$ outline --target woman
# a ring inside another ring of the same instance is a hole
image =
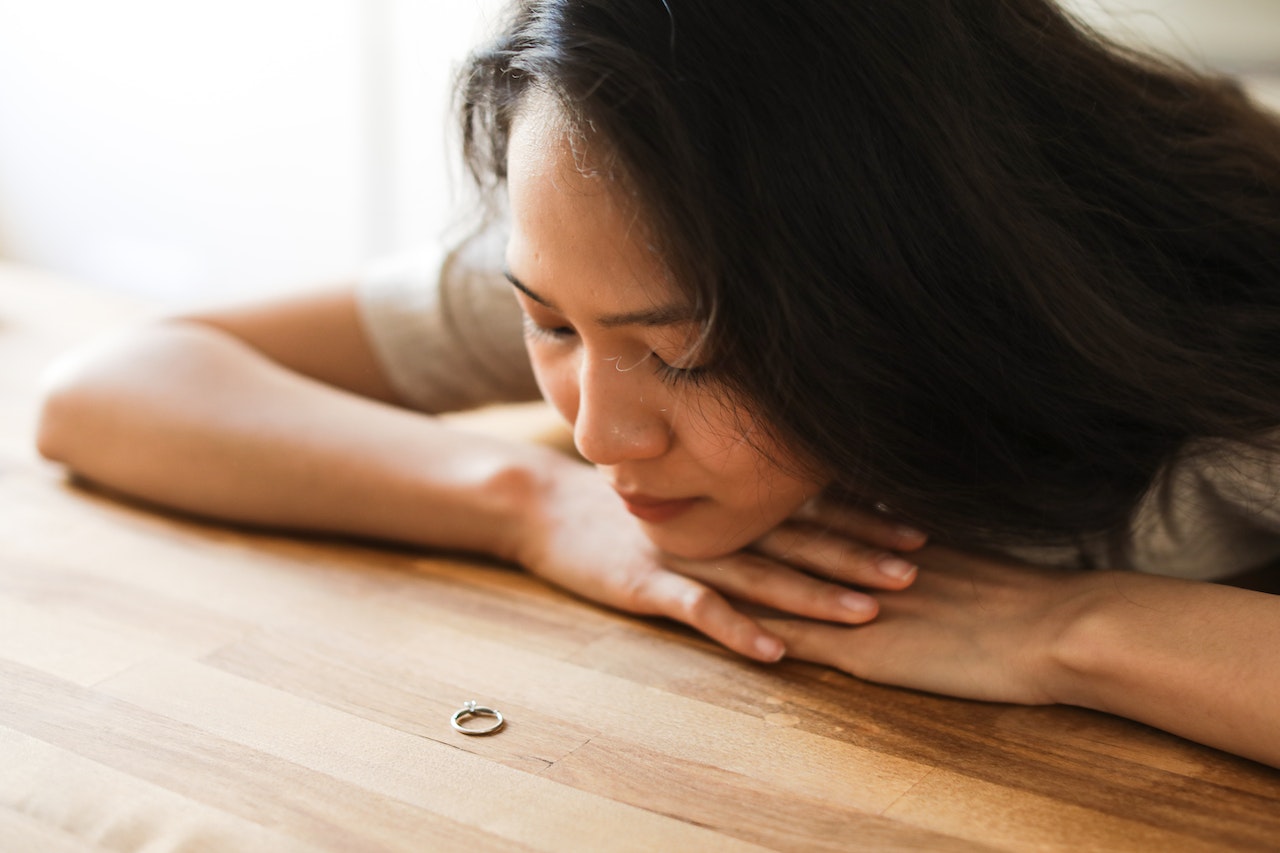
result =
[[[1128,53],[1085,32],[1044,0],[734,3],[712,0],[525,1],[495,44],[474,56],[461,87],[464,139],[471,170],[505,213],[441,266],[384,268],[361,287],[160,324],[68,360],[53,379],[40,433],[41,451],[95,481],[184,510],[255,524],[335,531],[494,554],[603,604],[680,619],[755,660],[801,657],[884,682],[985,700],[1093,706],[1280,766],[1280,597],[1211,583],[1280,557],[1274,434],[1280,405],[1280,126],[1230,85]],[[569,422],[584,466],[553,452],[454,431],[392,402],[429,412],[541,393]],[[511,350],[511,293],[523,313],[527,361]],[[737,601],[764,605],[765,615],[749,616]]]

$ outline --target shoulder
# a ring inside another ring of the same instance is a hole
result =
[[[1253,446],[1231,441],[1195,442],[1167,466],[1136,514],[1127,549],[1127,559],[1137,570],[1192,579],[1215,580],[1280,560],[1280,448],[1263,441]]]
[[[368,267],[358,286],[359,311],[375,352],[399,393],[413,406],[428,411],[452,411],[490,403],[530,400],[538,394],[523,346],[518,306],[502,273],[502,249],[506,236],[492,228],[450,249],[422,249],[379,260]]]

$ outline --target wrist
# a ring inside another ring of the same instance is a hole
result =
[[[420,447],[401,448],[376,484],[376,497],[347,503],[342,518],[347,531],[436,549],[456,550],[493,557],[506,562],[520,563],[528,534],[536,529],[536,510],[561,464],[573,464],[556,450],[494,436],[461,432],[450,427],[436,428],[430,423],[416,423],[414,437]]]
[[[536,452],[525,455],[516,463],[494,471],[485,486],[489,506],[493,507],[497,521],[493,528],[495,537],[485,550],[504,561],[528,567],[533,552],[546,529],[546,508],[557,490],[563,487],[563,481],[574,469],[584,467],[556,451],[539,448]]]
[[[603,481],[593,468],[553,448],[540,447],[517,465],[496,475],[492,486],[498,505],[503,507],[504,525],[494,551],[499,558],[530,569],[544,560],[549,534],[563,524],[564,507],[577,505],[572,496],[586,496]]]
[[[1059,614],[1049,646],[1047,691],[1053,702],[1102,710],[1098,685],[1106,676],[1108,661],[1113,661],[1123,646],[1123,638],[1119,636],[1113,600],[1118,593],[1117,581],[1121,572],[1103,571],[1081,573],[1072,580],[1073,594],[1063,598],[1058,606]]]

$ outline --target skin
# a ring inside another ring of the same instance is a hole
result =
[[[705,384],[663,381],[671,369],[688,369],[697,329],[686,325],[607,324],[601,317],[668,305],[674,300],[623,189],[602,171],[583,176],[551,114],[518,121],[510,163],[514,233],[507,260],[534,328],[529,347],[545,394],[573,427],[574,440],[591,467],[545,448],[460,431],[402,406],[365,337],[352,287],[170,320],[121,334],[68,355],[49,375],[37,442],[43,455],[110,489],[195,514],[264,527],[332,532],[492,554],[582,597],[623,611],[672,617],[755,661],[774,661],[787,654],[881,682],[989,701],[1076,704],[1122,715],[1280,767],[1280,734],[1271,713],[1280,703],[1280,596],[1134,573],[1050,571],[997,558],[923,546],[925,537],[882,517],[812,501],[823,480],[777,447],[762,456],[751,419]],[[668,520],[642,521],[630,513],[615,489],[698,500],[694,506]],[[749,617],[742,602],[762,605],[771,616]]]
[[[507,273],[526,318],[526,344],[542,394],[571,426],[576,449],[599,473],[538,504],[549,509],[525,529],[519,561],[528,566],[560,565],[550,554],[611,552],[613,557],[568,582],[557,567],[557,581],[622,609],[669,614],[695,625],[714,621],[725,644],[761,660],[777,660],[785,652],[781,642],[728,603],[734,599],[850,624],[873,618],[878,606],[870,595],[812,577],[876,588],[900,589],[913,581],[916,568],[889,549],[910,550],[924,544],[924,534],[867,514],[819,507],[815,500],[825,481],[783,448],[763,442],[747,410],[726,401],[713,382],[700,379],[693,349],[700,331],[658,259],[622,185],[588,160],[548,99],[533,96],[514,126],[509,150],[508,185],[512,232],[506,255]],[[671,519],[626,518],[620,511],[635,496],[691,502]],[[677,602],[676,609],[651,610],[648,601]]]
[[[572,427],[576,448],[620,494],[693,501],[689,509],[666,521],[640,520],[646,536],[663,551],[681,557],[706,560],[734,552],[760,538],[820,493],[826,481],[778,446],[762,439],[749,411],[727,400],[715,381],[702,379],[693,349],[700,332],[685,301],[672,286],[620,184],[582,160],[547,99],[537,97],[515,126],[507,163],[512,232],[507,251],[508,272],[525,315],[527,348],[542,393]]]
[[[366,337],[353,285],[157,322],[95,341],[65,356],[47,374],[37,439],[41,454],[109,490],[193,514],[261,527],[343,534],[494,555],[586,599],[629,612],[677,619],[749,658],[772,662],[784,655],[782,640],[741,608],[743,602],[827,623],[854,624],[874,618],[878,605],[869,590],[903,588],[914,579],[915,568],[896,554],[922,546],[925,537],[874,514],[825,507],[808,500],[820,484],[779,467],[765,483],[747,476],[759,463],[737,429],[748,421],[710,396],[688,395],[656,381],[650,348],[675,361],[682,354],[688,328],[614,328],[602,339],[593,327],[588,346],[534,345],[544,388],[573,423],[582,455],[601,463],[599,470],[544,447],[477,434],[405,408]],[[525,219],[512,261],[522,275],[573,314],[572,323],[639,306],[632,291],[614,302],[582,303],[538,259],[557,260],[576,286],[596,271],[556,252],[553,238]],[[613,486],[663,497],[697,497],[699,505],[673,523],[644,523],[628,511]],[[632,403],[660,400],[670,422]],[[597,253],[590,263],[620,264],[637,259]],[[612,388],[614,402],[602,408],[597,391]],[[581,197],[609,201],[609,191]],[[707,434],[692,427],[716,422]],[[611,407],[623,416],[610,426]]]
[[[685,320],[661,325],[601,322],[601,318],[650,311],[679,318],[684,312],[622,183],[591,161],[592,141],[570,138],[551,104],[535,97],[514,128],[508,162],[513,231],[506,260],[527,320],[529,352],[543,393],[572,427],[577,448],[619,492],[637,488],[667,497],[698,496],[697,505],[673,519],[640,525],[650,543],[687,561],[669,560],[667,566],[707,583],[706,561],[749,545],[805,566],[795,555],[835,541],[816,534],[822,528],[797,517],[825,483],[783,448],[745,439],[758,430],[746,412],[724,400],[713,379],[696,381],[674,370],[698,366],[692,350],[700,329]],[[1070,703],[1116,713],[1271,763],[1280,763],[1280,738],[1266,711],[1280,701],[1280,598],[1262,593],[1125,572],[1073,572],[1043,569],[1002,558],[931,547],[911,555],[923,568],[917,580],[912,565],[902,585],[877,591],[878,616],[873,621],[767,617],[761,623],[785,644],[788,656],[833,666],[866,679],[972,699],[1033,704]],[[750,584],[735,591],[753,600]]]
[[[766,620],[770,629],[785,639],[790,656],[827,664],[868,680],[978,700],[1032,704],[1073,704],[1125,717],[1280,768],[1280,734],[1273,715],[1280,698],[1280,596],[1216,583],[1201,583],[1133,572],[1066,572],[1035,567],[1000,558],[931,547],[913,555],[920,566],[920,578],[907,590],[879,594],[879,618],[862,626],[846,627],[799,619]]]

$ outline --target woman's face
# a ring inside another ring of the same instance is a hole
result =
[[[578,453],[598,467],[657,546],[690,559],[718,556],[753,542],[820,491],[822,483],[798,473],[794,459],[753,432],[752,415],[726,398],[714,380],[700,376],[694,347],[701,332],[681,294],[671,286],[664,266],[652,250],[628,194],[609,174],[604,147],[578,137],[575,150],[550,100],[532,96],[514,125],[509,147],[508,182],[512,232],[507,251],[508,272],[526,316],[526,344],[542,393],[572,426]]]

